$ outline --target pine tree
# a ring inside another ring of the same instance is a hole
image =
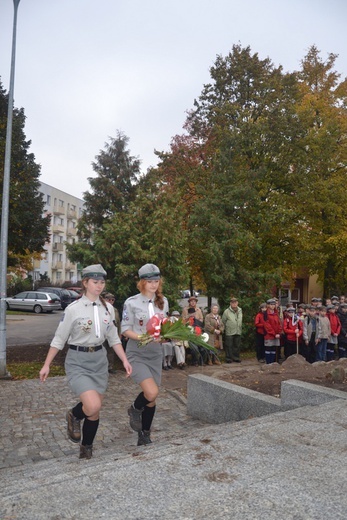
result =
[[[39,189],[40,166],[35,161],[34,155],[28,151],[32,141],[27,140],[24,132],[25,120],[24,110],[22,108],[13,110],[13,125],[11,159],[9,203],[9,215],[8,248],[9,253],[8,264],[10,266],[20,263],[20,256],[43,251],[43,246],[49,239],[50,216],[43,216],[44,205],[43,196]],[[8,106],[8,97],[0,82],[0,207],[2,199],[5,149]]]

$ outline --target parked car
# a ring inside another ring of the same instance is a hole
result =
[[[61,303],[60,299],[56,294],[43,291],[39,290],[37,291],[27,291],[19,293],[13,297],[9,297],[5,299],[7,309],[16,310],[29,311],[33,311],[36,313],[40,313],[44,312],[51,313],[55,310],[61,310]]]
[[[40,290],[56,294],[60,299],[61,303],[61,308],[64,310],[72,301],[71,296],[68,290],[60,288],[54,287],[41,287]]]
[[[70,294],[72,302],[78,300],[80,297],[81,299],[82,294],[77,292],[74,290],[67,289]]]
[[[181,293],[181,297],[184,298],[188,298],[192,295],[191,294],[190,290],[183,290]],[[193,293],[194,296],[198,297],[200,293],[194,290]]]
[[[71,290],[76,292],[82,295],[83,289],[84,288],[76,286],[72,286],[70,287],[66,287],[67,290]]]

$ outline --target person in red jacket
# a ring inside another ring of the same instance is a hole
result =
[[[328,362],[334,360],[335,354],[335,349],[338,342],[338,336],[341,330],[341,323],[339,318],[336,313],[336,309],[335,305],[327,305],[327,316],[330,322],[331,330],[331,335],[328,341],[326,353],[326,358]]]
[[[264,338],[265,334],[264,323],[264,314],[267,308],[266,303],[262,303],[259,307],[259,310],[255,317],[256,339],[256,352],[257,360],[262,363],[265,362],[265,353]]]
[[[286,359],[290,356],[298,353],[299,347],[299,340],[302,336],[303,329],[302,325],[302,321],[295,314],[295,308],[291,307],[287,308],[287,315],[283,323],[283,328],[286,339],[284,350],[285,357]]]
[[[267,364],[274,363],[276,359],[276,347],[280,347],[280,340],[282,329],[282,327],[278,313],[275,311],[276,303],[276,299],[270,299],[266,301],[267,305],[267,309],[264,314],[264,324],[265,334],[264,338],[265,352],[265,359]]]

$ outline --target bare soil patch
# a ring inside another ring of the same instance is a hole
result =
[[[326,363],[327,362],[308,363],[301,355],[295,355],[290,357],[281,364],[275,363],[269,365],[263,364],[256,368],[242,369],[234,372],[215,374],[214,377],[247,388],[272,396],[280,397],[281,382],[287,380],[294,379],[342,391],[347,391],[347,358]]]

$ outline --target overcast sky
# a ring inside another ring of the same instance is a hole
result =
[[[343,78],[347,75],[347,51],[346,36],[347,0],[342,0],[157,0],[21,0],[18,11],[16,69],[14,96],[16,107],[24,107],[26,118],[25,134],[32,142],[31,149],[41,167],[41,181],[79,197],[90,187],[88,177],[94,176],[91,164],[110,136],[115,137],[118,129],[129,137],[131,154],[141,159],[143,172],[156,163],[155,149],[168,151],[172,136],[182,133],[186,114],[210,78],[209,71],[217,55],[227,55],[234,44],[249,46],[262,59],[269,57],[276,66],[282,64],[285,71],[297,70],[309,47],[315,43],[325,59],[330,52],[337,54],[336,68]],[[9,89],[13,12],[13,0],[0,0],[0,75],[4,89]]]

